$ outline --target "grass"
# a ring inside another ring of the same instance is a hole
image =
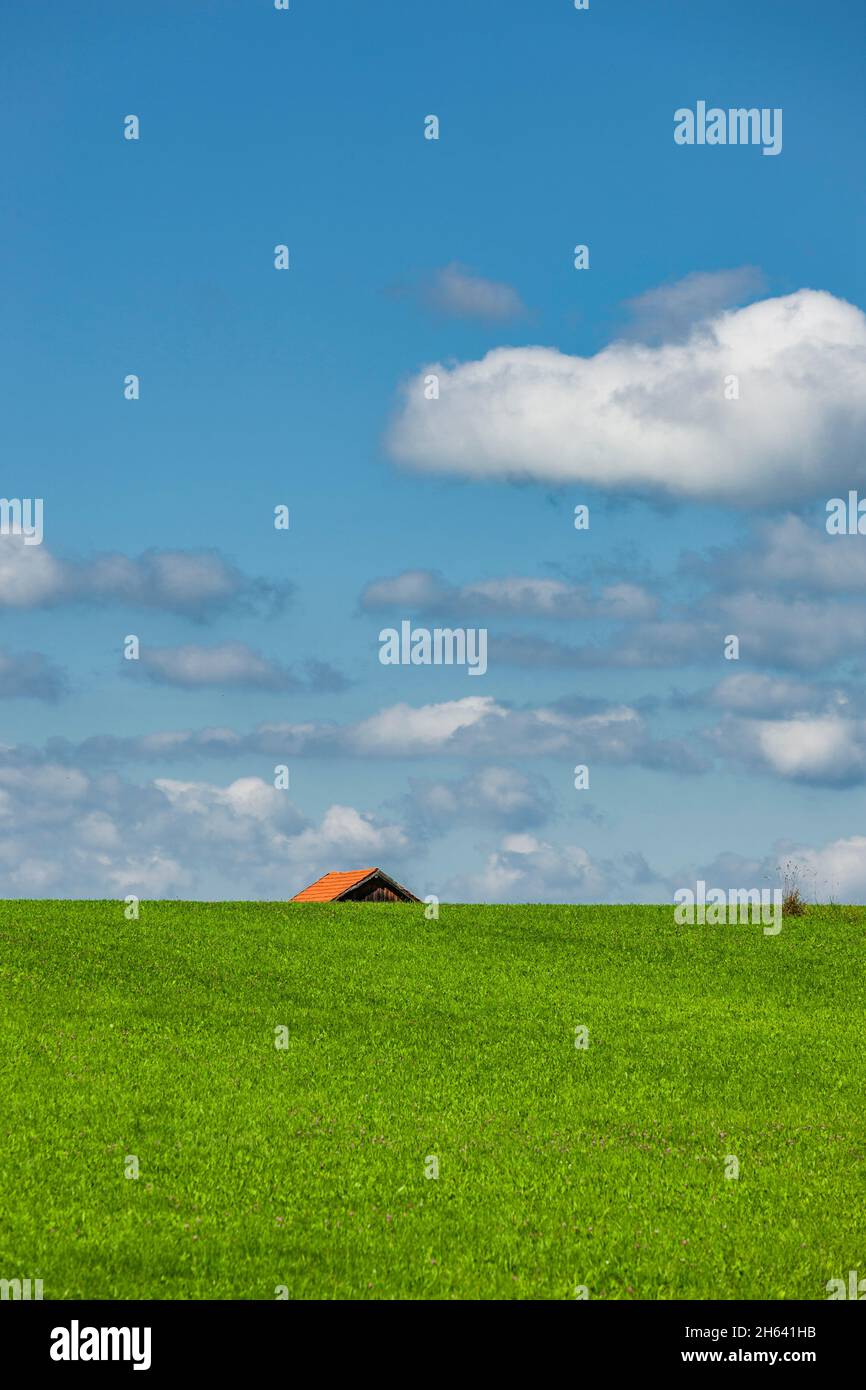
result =
[[[812,909],[769,939],[758,926],[674,927],[671,907],[449,907],[433,922],[417,906],[144,903],[137,923],[115,902],[7,902],[0,904],[3,1051],[0,1075],[0,1277],[43,1278],[45,1298],[274,1298],[282,1285],[290,1298],[571,1299],[582,1284],[593,1298],[826,1298],[826,1280],[866,1269],[863,1017],[866,909]],[[739,1179],[725,1178],[726,1156],[739,1159]],[[138,1180],[123,1176],[129,1155],[139,1159]],[[587,1049],[574,1047],[577,1027],[589,1028]],[[287,1048],[274,1047],[279,1026],[289,1028]],[[438,1158],[439,1179],[424,1176],[431,1155]]]

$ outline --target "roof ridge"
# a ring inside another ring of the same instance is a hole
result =
[[[375,873],[385,874],[375,865],[360,869],[329,871],[322,875],[294,896],[290,901],[304,901],[315,900],[328,901],[332,899],[324,894],[330,880],[330,886],[335,889],[339,886],[339,893],[343,893],[350,888],[358,885]]]

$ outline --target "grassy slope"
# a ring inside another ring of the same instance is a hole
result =
[[[280,1284],[294,1297],[570,1298],[581,1283],[597,1298],[823,1298],[826,1280],[866,1266],[864,1231],[864,909],[815,910],[771,940],[754,927],[673,927],[671,908],[448,907],[431,923],[413,906],[288,907],[281,904],[144,904],[138,924],[125,921],[120,903],[0,903],[3,1052],[0,1075],[0,1277],[43,1277],[46,1297],[272,1297]],[[574,1029],[584,1023],[591,1030],[588,1050],[575,1050]],[[741,1178],[725,1180],[724,1157],[739,1157]],[[139,1157],[140,1180],[124,1179],[124,1158]],[[274,1028],[290,1027],[288,1050],[274,1049]],[[429,1154],[439,1156],[439,1181],[423,1176]]]

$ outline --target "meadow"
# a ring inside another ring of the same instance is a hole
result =
[[[448,906],[429,922],[420,906],[143,902],[139,921],[126,921],[122,902],[7,902],[0,904],[0,1277],[41,1278],[48,1298],[571,1299],[584,1288],[591,1299],[826,1299],[826,1281],[866,1267],[866,1120],[864,1116],[864,908],[813,908],[770,938],[757,926],[675,926],[671,907]]]

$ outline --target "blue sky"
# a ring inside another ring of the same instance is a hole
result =
[[[236,0],[74,7],[50,2],[3,15],[3,496],[45,499],[42,546],[0,535],[0,811],[8,829],[1,860],[8,896],[286,897],[325,870],[379,864],[420,893],[470,900],[663,900],[701,874],[729,886],[760,886],[791,855],[826,895],[866,901],[865,536],[828,537],[826,499],[865,484],[863,258],[864,17],[846,3],[603,3],[390,3]],[[459,667],[383,667],[378,632],[402,620],[488,629],[489,671],[476,679]],[[673,111],[697,104],[783,109],[783,150],[675,145]],[[419,384],[432,369],[443,377],[441,400],[420,405]],[[718,404],[727,371],[738,373],[743,398]],[[141,661],[121,659],[126,634],[140,637]],[[590,766],[590,790],[573,789],[574,764]],[[575,504],[590,505],[590,530],[574,531]],[[722,657],[726,634],[740,635],[740,661]],[[291,270],[274,270],[274,246],[290,246]],[[290,766],[290,790],[273,789],[275,764]],[[140,375],[141,399],[123,399],[126,374]],[[139,115],[140,140],[122,138],[126,115]],[[574,245],[589,246],[590,269],[574,270]],[[279,503],[292,512],[289,532],[272,527]],[[423,138],[427,115],[439,116],[440,139]]]

